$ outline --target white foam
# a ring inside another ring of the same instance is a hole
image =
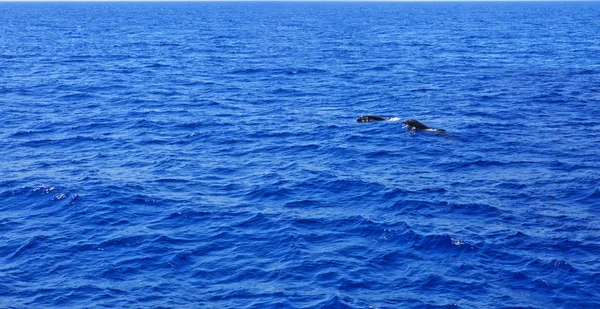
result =
[[[387,120],[389,121],[398,121],[402,120],[398,117],[392,117]]]

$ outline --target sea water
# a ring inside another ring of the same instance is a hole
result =
[[[600,2],[511,3],[252,3],[0,3],[0,308],[600,308]],[[415,119],[431,127],[446,129],[446,134],[408,130],[399,120]],[[357,123],[359,115],[390,117],[397,121]]]

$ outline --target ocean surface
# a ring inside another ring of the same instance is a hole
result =
[[[254,3],[0,3],[0,308],[600,308],[600,2],[515,3]],[[429,126],[446,129],[446,134],[408,130],[401,122],[413,118]],[[391,121],[357,123],[360,115],[395,117]]]

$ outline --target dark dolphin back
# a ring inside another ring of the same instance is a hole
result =
[[[404,125],[405,124],[412,127],[417,130],[426,130],[431,129],[431,128],[423,124],[418,121],[413,119],[403,121]]]
[[[388,119],[371,115],[362,115],[364,116],[360,116],[356,121],[362,123],[374,121],[383,121]]]
[[[439,132],[441,133],[445,133],[447,131],[444,129],[437,129],[429,127],[423,124],[418,121],[413,119],[411,119],[403,121],[403,124],[407,125],[411,127],[411,130],[423,130]]]

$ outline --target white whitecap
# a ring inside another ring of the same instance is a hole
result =
[[[451,241],[453,245],[460,246],[466,244],[466,242],[458,239],[451,238]]]

